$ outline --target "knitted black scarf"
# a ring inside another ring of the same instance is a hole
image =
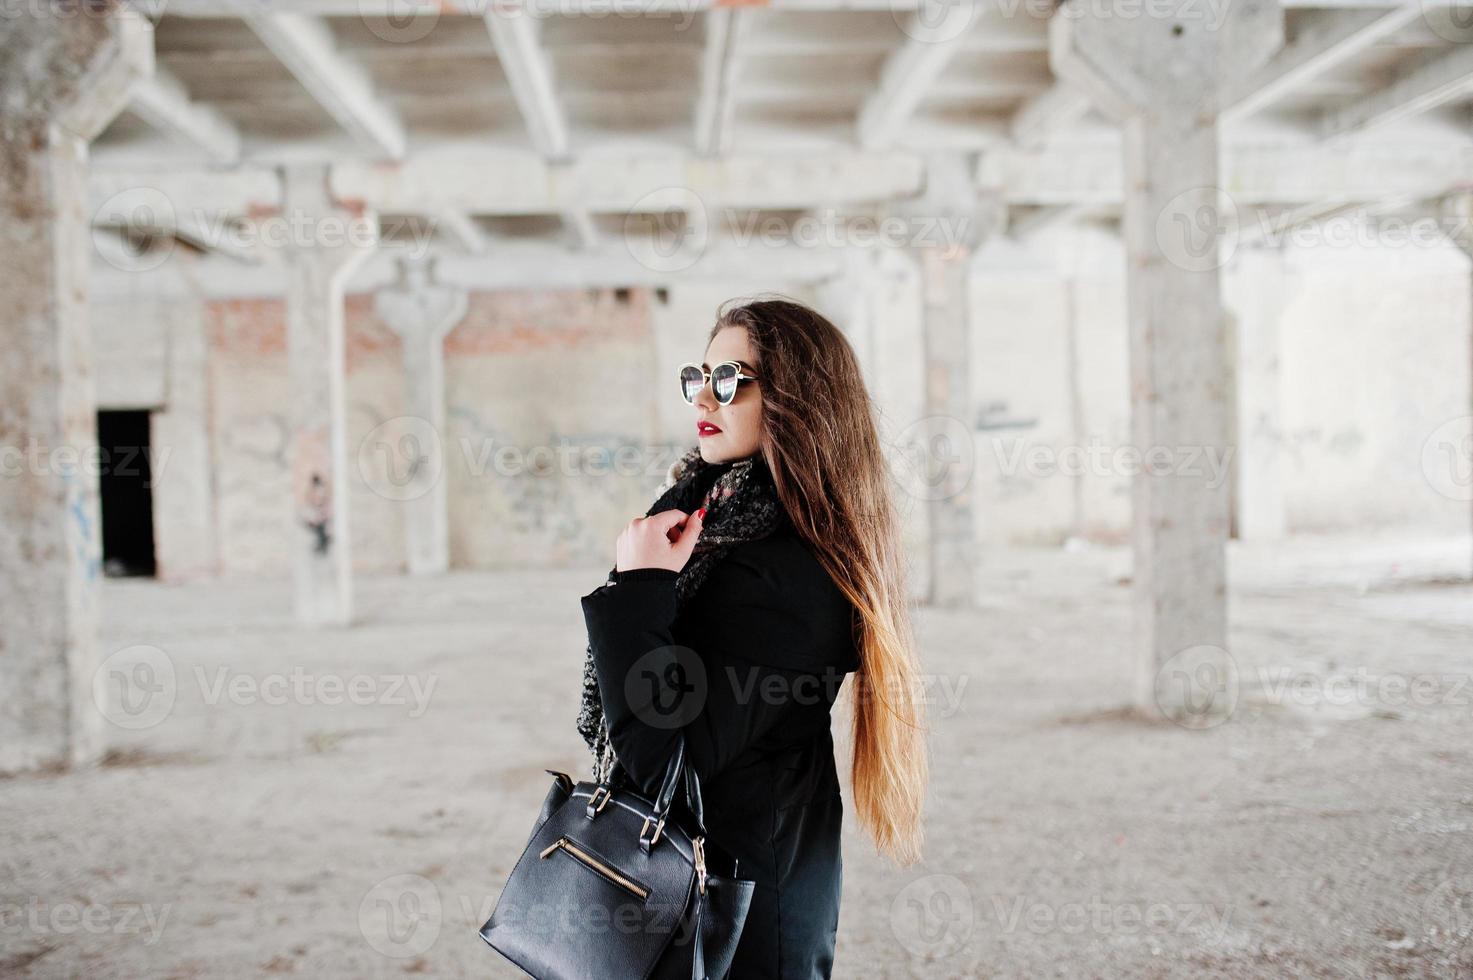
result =
[[[690,513],[704,506],[706,510],[700,535],[691,556],[676,578],[677,609],[700,587],[717,561],[738,543],[766,538],[778,527],[784,515],[770,470],[760,452],[734,462],[706,463],[695,446],[672,465],[645,517],[674,508]],[[590,641],[586,647],[582,686],[582,698],[576,726],[593,755],[593,779],[597,782],[607,778],[616,756],[608,735]],[[615,581],[612,568],[607,582]]]

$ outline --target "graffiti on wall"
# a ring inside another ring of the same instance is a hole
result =
[[[314,555],[326,556],[332,547],[334,511],[331,477],[331,430],[329,425],[321,424],[301,428],[295,433],[292,452],[294,493],[293,498],[299,523],[308,531]]]
[[[619,522],[643,514],[668,468],[685,448],[640,440],[623,433],[603,431],[567,432],[552,426],[538,439],[514,438],[513,434],[486,421],[478,408],[454,405],[449,411],[450,435],[446,445],[452,503],[457,512],[451,525],[484,527],[493,532],[503,547],[543,546],[555,560],[602,559],[612,546],[611,528],[617,529]]]

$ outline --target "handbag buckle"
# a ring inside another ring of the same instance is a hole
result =
[[[594,790],[589,800],[586,811],[587,818],[591,819],[605,807],[611,798],[612,794],[611,789],[603,784],[599,784]]]
[[[707,871],[704,848],[704,837],[697,837],[692,839],[692,844],[696,871],[698,876],[699,890],[702,895],[706,894]]]
[[[647,815],[642,826],[640,836],[640,843],[643,850],[648,851],[651,846],[658,841],[665,824],[665,818],[663,815],[656,824],[653,837],[646,839],[646,834],[650,826],[652,818]]]

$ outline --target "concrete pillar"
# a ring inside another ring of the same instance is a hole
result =
[[[153,441],[168,451],[168,479],[156,481],[154,499],[157,575],[161,581],[176,583],[193,581],[217,571],[214,473],[210,427],[209,348],[206,300],[194,284],[187,282],[169,316],[166,407],[153,417]]]
[[[925,190],[919,197],[892,207],[887,218],[907,219],[906,240],[919,265],[922,349],[922,417],[899,436],[915,457],[910,464],[910,491],[924,501],[929,542],[926,601],[933,605],[964,606],[974,604],[977,555],[973,490],[976,475],[975,412],[971,382],[971,273],[975,252],[984,240],[1001,229],[1006,213],[995,194],[979,195],[968,160],[960,153],[942,152],[927,158]],[[880,269],[889,266],[882,256]]]
[[[1276,540],[1286,533],[1286,513],[1283,482],[1284,445],[1280,358],[1280,324],[1289,293],[1283,249],[1277,248],[1240,248],[1228,269],[1224,284],[1226,305],[1230,312],[1229,342],[1234,410],[1232,416],[1236,454],[1232,462],[1232,511],[1237,538],[1246,541]]]
[[[925,380],[926,362],[921,339],[926,321],[920,250],[883,245],[848,248],[840,273],[818,284],[815,298],[821,311],[845,331],[861,363],[866,387],[875,406],[879,437],[890,461],[905,553],[915,558],[908,572],[909,597],[920,602],[932,602],[932,538],[930,530],[934,464]],[[939,454],[951,458],[954,454],[943,447]]]
[[[875,405],[879,437],[890,461],[904,550],[916,559],[908,571],[909,597],[920,602],[935,602],[933,564],[935,541],[931,532],[932,502],[937,492],[955,492],[963,474],[951,486],[938,488],[935,482],[944,462],[970,467],[965,452],[952,450],[960,425],[947,426],[938,441],[929,415],[925,352],[916,339],[924,336],[926,320],[921,271],[921,250],[880,245],[847,249],[840,273],[818,284],[816,299],[821,311],[843,329],[859,360],[869,394]]]
[[[966,248],[927,247],[921,250],[924,315],[923,327],[924,371],[923,386],[926,410],[926,452],[935,482],[929,494],[930,552],[930,604],[963,607],[975,603],[976,544],[972,492],[975,477],[969,307],[971,252]]]
[[[1216,26],[1185,6],[1125,19],[1097,6],[1066,6],[1050,21],[1050,58],[1054,74],[1077,85],[1123,123],[1125,164],[1123,232],[1126,246],[1133,442],[1143,464],[1133,481],[1133,578],[1138,666],[1134,698],[1144,713],[1178,718],[1195,713],[1220,690],[1197,687],[1201,663],[1228,668],[1225,545],[1228,532],[1228,487],[1200,463],[1202,452],[1225,454],[1230,444],[1229,399],[1219,275],[1219,242],[1228,216],[1218,174],[1218,116],[1222,99],[1283,45],[1283,16],[1275,0],[1224,6]]]
[[[922,335],[924,320],[923,286],[918,258],[911,250],[887,247],[880,251],[875,270],[876,278],[869,301],[875,371],[866,380],[876,404],[881,442],[893,456],[905,429],[925,416],[924,371],[924,350],[915,340]],[[922,557],[929,554],[929,516],[924,497],[911,494],[898,498],[905,553]],[[931,594],[929,561],[911,565],[909,598],[924,602]]]
[[[0,718],[0,773],[84,763],[101,753],[103,716],[93,703],[93,675],[100,661],[96,649],[96,588],[100,572],[100,554],[95,393],[88,305],[89,238],[87,145],[125,105],[132,83],[152,73],[151,25],[126,9],[95,5],[87,14],[33,3],[0,19],[0,288],[0,514]]]
[[[878,366],[875,362],[871,294],[877,284],[878,249],[856,247],[842,249],[842,268],[839,274],[818,284],[817,300],[822,312],[843,331],[853,348],[867,379],[875,378]]]
[[[398,435],[399,440],[414,447],[410,468],[403,481],[396,481],[395,496],[406,508],[408,571],[413,575],[444,573],[449,567],[448,512],[444,451],[446,437],[444,367],[444,338],[464,317],[468,308],[467,290],[435,282],[432,263],[400,261],[398,283],[376,294],[377,315],[401,338],[406,390],[406,420],[414,425]]]
[[[1441,202],[1439,218],[1451,242],[1458,248],[1473,261],[1473,234],[1468,229],[1473,226],[1473,192],[1462,191],[1451,195]],[[1473,435],[1465,429],[1466,439],[1458,440],[1458,445],[1462,446],[1461,461],[1465,464],[1473,464],[1473,453],[1469,449]],[[1469,388],[1465,398],[1465,404],[1469,410],[1469,415],[1473,418],[1473,363],[1465,364],[1470,380]],[[1473,578],[1473,568],[1469,575]]]
[[[292,543],[297,616],[305,625],[347,625],[353,617],[345,392],[344,283],[353,270],[371,254],[377,242],[377,221],[371,213],[348,211],[331,197],[326,165],[297,165],[284,168],[284,218],[290,239],[285,245],[287,343],[291,390],[290,454],[293,477]]]

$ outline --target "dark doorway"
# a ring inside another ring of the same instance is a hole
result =
[[[150,433],[150,419],[148,411],[101,411],[98,415],[98,439],[101,452],[100,496],[101,500],[103,569],[106,576],[154,576],[155,570]]]

